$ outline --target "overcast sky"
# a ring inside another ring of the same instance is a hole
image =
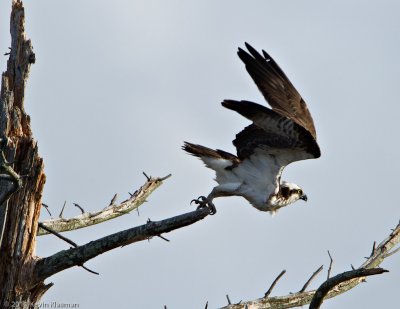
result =
[[[100,273],[98,277],[76,267],[62,272],[45,281],[56,283],[43,297],[43,302],[77,303],[83,308],[204,308],[206,301],[212,309],[226,305],[226,293],[233,302],[260,298],[282,269],[288,270],[271,295],[276,296],[298,291],[313,272],[324,263],[325,269],[309,288],[317,288],[325,279],[329,262],[328,249],[334,258],[333,274],[349,270],[351,265],[360,266],[371,251],[373,241],[382,241],[398,223],[400,212],[398,199],[400,142],[398,137],[400,106],[398,96],[400,81],[400,2],[396,1],[175,1],[63,1],[38,0],[25,2],[28,35],[32,40],[37,61],[32,67],[24,104],[32,119],[32,127],[44,160],[47,179],[43,199],[56,217],[66,199],[67,203],[66,217],[80,213],[71,203],[77,202],[89,212],[104,208],[116,192],[121,200],[145,182],[142,171],[154,176],[174,175],[140,208],[140,217],[136,212],[100,225],[65,234],[79,244],[122,230],[145,223],[147,219],[159,220],[193,210],[189,203],[192,198],[209,193],[214,185],[212,171],[204,168],[199,160],[185,154],[180,148],[184,140],[234,152],[231,140],[249,121],[219,105],[223,99],[244,99],[265,103],[235,52],[246,40],[256,48],[268,51],[286,73],[306,101],[313,116],[322,153],[321,159],[295,163],[285,169],[283,179],[300,184],[308,195],[308,203],[300,201],[272,216],[254,209],[245,199],[234,197],[214,200],[219,213],[194,225],[165,235],[171,242],[157,238],[111,251],[88,262],[86,266]],[[367,283],[324,303],[323,308],[397,308],[400,272],[398,254],[389,258],[381,265],[391,273],[369,278]],[[10,45],[9,30],[10,0],[0,2],[0,52],[5,53]],[[50,235],[38,238],[37,255],[47,256],[70,246]],[[1,71],[6,69],[6,57],[1,58]],[[42,221],[50,217],[43,210]]]

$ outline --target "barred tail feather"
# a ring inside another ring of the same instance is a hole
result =
[[[230,169],[236,167],[240,162],[239,158],[232,154],[218,149],[215,150],[201,145],[189,143],[190,142],[184,142],[182,149],[190,154],[199,158],[205,163],[207,167],[212,168],[210,169],[218,170],[222,168],[228,168]]]

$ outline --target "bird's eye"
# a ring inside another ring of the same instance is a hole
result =
[[[300,189],[298,189],[297,192],[301,197],[303,195],[303,191]]]

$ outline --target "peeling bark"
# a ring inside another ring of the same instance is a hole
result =
[[[46,288],[46,285],[35,285],[29,277],[32,272],[35,251],[37,224],[41,206],[41,199],[45,178],[43,161],[39,156],[36,142],[33,138],[30,126],[30,119],[24,109],[24,102],[25,88],[29,74],[31,64],[35,62],[35,57],[32,46],[31,41],[26,38],[25,29],[24,9],[21,2],[14,0],[12,4],[12,10],[10,22],[11,42],[11,49],[7,65],[7,69],[2,75],[0,118],[1,149],[7,162],[10,162],[10,167],[21,178],[21,188],[1,205],[2,234],[0,248],[1,255],[0,264],[0,307],[5,308],[10,304],[18,302],[24,306],[34,303]],[[14,184],[13,180],[7,177],[1,177],[1,189]]]
[[[7,67],[1,78],[0,111],[0,258],[0,308],[32,308],[53,284],[45,284],[44,280],[53,274],[73,266],[82,266],[85,261],[112,249],[156,236],[194,223],[209,215],[209,209],[203,209],[157,222],[153,222],[113,234],[72,249],[59,252],[49,257],[41,258],[35,256],[36,238],[38,231],[38,221],[42,204],[41,201],[43,188],[45,183],[44,164],[38,153],[37,142],[33,139],[30,124],[30,119],[24,108],[24,94],[31,64],[36,61],[31,42],[26,38],[23,1],[13,0],[10,22],[11,46]],[[128,199],[116,206],[114,199],[108,207],[95,213],[85,213],[77,218],[50,220],[46,222],[53,230],[62,231],[76,229],[103,222],[127,213],[140,206],[153,191],[161,185],[165,178],[152,178],[147,176],[147,182]]]

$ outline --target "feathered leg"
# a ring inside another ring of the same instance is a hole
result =
[[[198,205],[199,208],[208,207],[210,210],[210,215],[214,215],[217,211],[213,201],[214,198],[225,196],[231,196],[235,195],[234,192],[233,188],[236,188],[240,186],[240,184],[229,184],[225,185],[221,185],[214,187],[210,194],[206,197],[205,196],[201,196],[197,199],[192,200],[191,203],[194,202]]]

